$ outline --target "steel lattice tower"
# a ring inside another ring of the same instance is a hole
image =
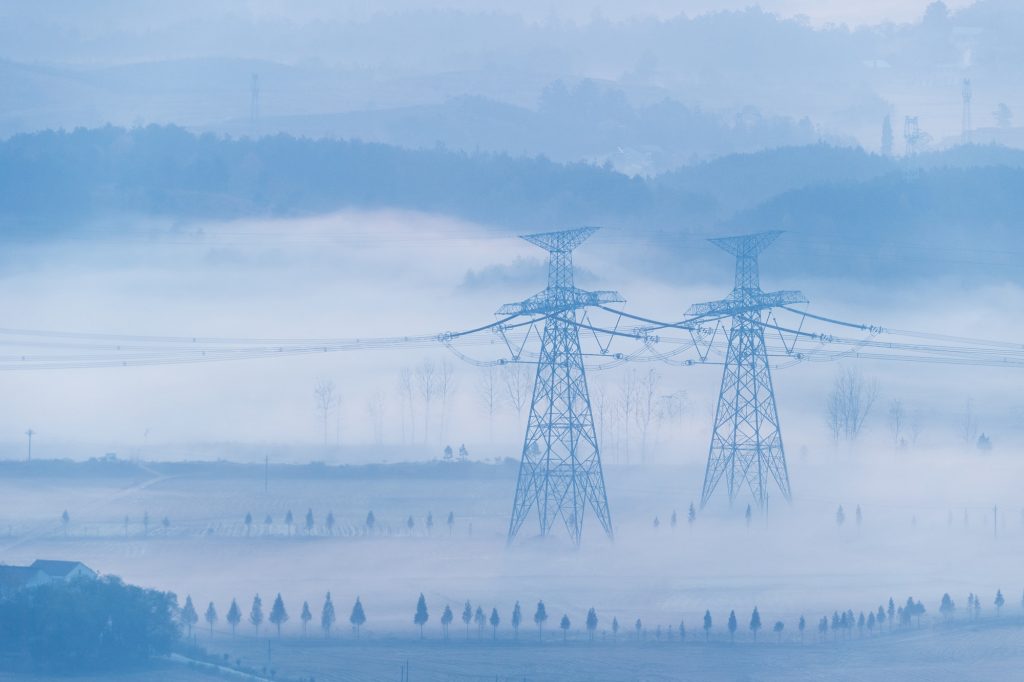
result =
[[[549,251],[548,285],[545,290],[521,302],[504,305],[498,314],[542,315],[546,317],[508,536],[509,543],[513,541],[532,509],[536,508],[541,536],[547,536],[560,518],[574,542],[580,544],[584,513],[587,506],[591,507],[608,536],[612,537],[612,528],[577,325],[577,311],[588,306],[624,301],[615,291],[585,291],[574,287],[572,251],[599,228],[586,228],[521,236],[527,241]]]
[[[688,314],[692,316],[731,317],[727,351],[720,393],[716,409],[701,502],[704,508],[721,479],[725,477],[730,505],[746,483],[759,509],[765,505],[769,477],[773,478],[786,499],[790,500],[790,486],[770,369],[768,363],[761,313],[771,307],[806,301],[798,291],[762,292],[759,283],[758,255],[782,233],[775,231],[742,236],[709,240],[715,245],[736,256],[735,286],[730,296],[722,300],[693,305]]]

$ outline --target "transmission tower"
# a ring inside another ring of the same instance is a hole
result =
[[[962,83],[962,97],[963,101],[962,122],[962,144],[969,144],[971,141],[971,133],[972,129],[971,112],[972,88],[970,79],[965,78]]]
[[[790,500],[790,487],[775,398],[765,344],[762,313],[773,307],[806,301],[799,291],[762,292],[759,283],[758,255],[782,233],[774,231],[749,235],[709,240],[715,245],[736,256],[735,286],[726,299],[693,305],[687,315],[707,317],[731,317],[725,366],[715,416],[701,500],[702,508],[706,505],[719,482],[724,478],[731,504],[746,484],[760,509],[765,505],[769,477],[773,478],[786,499]]]
[[[572,251],[598,229],[586,228],[521,236],[527,241],[549,251],[548,285],[545,290],[521,302],[504,305],[497,313],[501,315],[541,315],[546,316],[508,536],[508,542],[512,542],[533,508],[538,515],[540,535],[547,536],[560,519],[576,545],[580,543],[585,510],[589,504],[608,536],[612,537],[612,527],[580,343],[576,312],[588,306],[624,301],[615,291],[585,291],[574,287]]]

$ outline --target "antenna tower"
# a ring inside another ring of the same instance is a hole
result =
[[[759,283],[758,255],[780,235],[779,230],[743,236],[711,239],[711,243],[736,256],[735,287],[726,299],[693,305],[688,312],[689,316],[731,317],[726,359],[714,423],[701,499],[701,508],[706,505],[719,482],[725,478],[730,505],[746,484],[759,508],[764,508],[769,478],[774,479],[786,500],[790,500],[790,487],[774,392],[765,344],[762,313],[773,307],[807,301],[798,291],[762,292]]]
[[[577,311],[593,305],[624,301],[615,291],[585,291],[574,287],[572,251],[599,228],[585,227],[578,229],[521,236],[527,241],[549,251],[548,285],[545,290],[521,302],[504,305],[497,313],[501,315],[543,315],[545,319],[540,352],[508,535],[509,544],[513,541],[531,511],[536,508],[541,536],[547,536],[560,519],[575,544],[580,544],[585,510],[589,504],[608,537],[612,537],[612,527],[580,343]]]

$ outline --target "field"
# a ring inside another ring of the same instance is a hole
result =
[[[745,506],[712,505],[688,524],[687,507],[698,495],[700,468],[609,467],[607,473],[616,537],[613,543],[590,525],[578,550],[559,536],[536,538],[529,529],[511,548],[504,542],[515,464],[422,464],[340,469],[272,468],[265,493],[262,467],[190,469],[150,464],[116,476],[33,475],[9,467],[0,483],[7,513],[0,521],[0,559],[11,564],[42,558],[75,559],[130,582],[192,596],[201,617],[211,600],[220,614],[212,641],[201,618],[195,640],[213,654],[262,671],[269,646],[278,678],[330,680],[398,679],[407,660],[411,679],[723,679],[863,679],[872,664],[909,679],[983,679],[1023,666],[1020,556],[1024,530],[1019,504],[1013,505],[1019,465],[1011,459],[992,458],[981,469],[953,456],[931,461],[933,481],[907,486],[920,461],[874,462],[870,480],[857,477],[860,462],[844,459],[799,462],[798,496],[792,505],[771,504],[768,517],[744,518]],[[874,611],[892,596],[898,605],[912,595],[928,608],[919,628],[861,639],[855,629],[849,641],[816,642],[818,618],[837,610]],[[280,639],[265,621],[258,634],[247,618],[253,595],[261,594],[265,616],[278,592],[290,613]],[[501,616],[496,639],[471,624],[468,643],[460,617],[465,600]],[[328,641],[319,630],[320,608],[330,590],[339,621]],[[346,622],[356,596],[365,604],[367,620],[358,641]],[[944,624],[936,609],[944,591],[954,597],[960,609],[953,627]],[[418,594],[424,593],[430,616],[421,642],[412,620]],[[223,617],[234,597],[245,615],[233,639]],[[962,614],[970,591],[982,596],[982,618],[971,623]],[[537,600],[544,600],[549,617],[540,644],[532,619]],[[439,619],[446,604],[456,613],[448,642],[442,641]],[[755,645],[746,626],[756,605],[765,625]],[[512,606],[518,599],[525,619],[517,641],[509,624]],[[583,619],[591,606],[599,613],[594,642],[589,642]],[[829,499],[801,492],[826,479],[833,481]],[[714,617],[710,643],[704,643],[700,622],[706,608]],[[304,639],[299,615],[305,600],[315,616]],[[724,623],[733,608],[740,623],[732,646]],[[1002,617],[996,618],[992,600],[998,588],[1007,596]],[[171,666],[152,679],[178,680],[184,669]],[[802,614],[808,623],[803,646],[795,625]],[[563,613],[571,620],[565,643],[558,625]],[[682,620],[688,631],[686,644],[673,631]],[[780,642],[771,629],[776,620],[785,623]],[[837,525],[836,509],[845,503],[845,524]],[[305,529],[306,510],[314,511],[313,529]],[[377,519],[372,531],[364,523],[370,509]],[[333,529],[325,525],[328,511],[337,519]],[[612,618],[623,628],[613,637]],[[641,619],[640,641],[633,626]]]

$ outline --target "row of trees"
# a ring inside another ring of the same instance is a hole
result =
[[[281,627],[291,619],[282,597],[279,592],[271,607],[269,614],[264,614],[263,602],[259,594],[255,595],[246,618],[257,636],[265,621],[276,627],[277,636],[281,637]],[[336,610],[329,591],[320,610],[319,625],[325,637],[329,637],[336,622]],[[199,619],[199,615],[189,594],[180,613],[181,624],[186,628],[189,638]],[[367,620],[361,599],[357,597],[350,613],[349,622],[355,630],[358,638],[361,628]],[[233,597],[226,614],[226,620],[234,638],[238,626],[243,622],[243,612]],[[214,603],[210,601],[203,615],[211,637],[220,617]],[[307,636],[310,623],[314,618],[308,601],[303,601],[299,618],[302,624],[303,636]]]
[[[307,535],[312,535],[316,527],[316,520],[313,511],[309,508],[304,519],[304,528]],[[363,524],[368,531],[372,531],[379,525],[376,516],[370,509]],[[328,512],[325,520],[324,527],[328,533],[333,535],[337,522],[333,512]],[[290,537],[293,525],[297,525],[292,511],[288,510],[285,515],[284,521]],[[246,530],[246,535],[250,535],[254,522],[254,518],[251,512],[247,512],[243,520]],[[435,525],[433,514],[429,510],[423,522],[429,535]],[[445,520],[450,535],[454,531],[455,519],[454,512],[449,511]],[[405,521],[403,525],[410,531],[416,527],[417,521],[411,514]],[[263,520],[264,526],[268,529],[274,525],[274,518],[268,513]]]

